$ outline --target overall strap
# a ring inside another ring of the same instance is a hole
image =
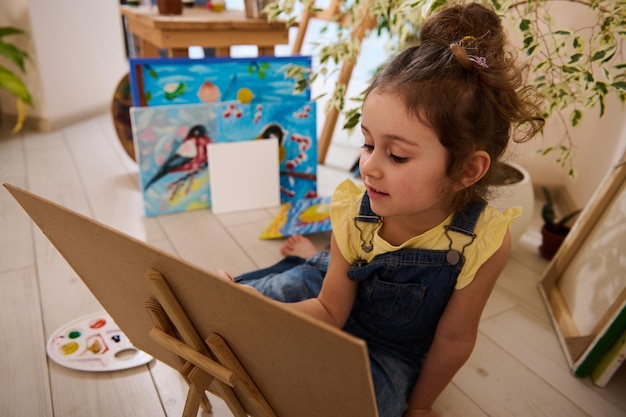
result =
[[[355,226],[360,233],[361,245],[362,250],[367,253],[371,252],[373,249],[373,240],[375,232],[378,227],[382,222],[381,218],[373,212],[370,206],[370,201],[366,191],[362,198],[358,215],[353,219]],[[371,231],[370,236],[363,236],[364,232],[362,228],[359,226],[359,222],[361,222],[378,225]]]
[[[476,236],[473,232],[477,222],[482,212],[488,203],[484,200],[480,199],[471,202],[461,210],[455,213],[451,222],[449,225],[444,226],[446,236],[450,242],[449,249],[445,259],[452,265],[458,264],[462,259],[465,248],[473,243]],[[453,244],[453,240],[449,232],[453,232],[461,234],[470,238],[469,242],[462,247],[460,252],[452,248]]]
[[[359,215],[355,219],[355,220],[367,222],[372,223],[376,223],[380,222],[380,217],[372,211],[369,198],[365,191],[361,201],[359,212]]]

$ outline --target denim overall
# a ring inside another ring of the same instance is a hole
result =
[[[481,200],[470,204],[454,215],[450,224],[445,227],[445,232],[450,242],[449,250],[436,250],[407,248],[378,255],[369,263],[357,261],[348,270],[349,279],[359,282],[356,298],[350,315],[343,329],[354,336],[364,339],[367,343],[379,417],[401,417],[407,406],[407,399],[417,379],[424,359],[430,347],[439,320],[453,291],[459,274],[465,261],[462,251],[474,241],[474,227],[487,202]],[[252,286],[268,297],[285,302],[294,302],[318,296],[329,261],[329,252],[323,251],[308,259],[289,256],[271,267],[245,274],[235,278],[236,282]],[[354,218],[355,226],[360,230],[359,222],[381,224],[381,219],[370,208],[366,192],[361,203],[359,215]],[[361,236],[363,250],[368,251],[368,238]]]

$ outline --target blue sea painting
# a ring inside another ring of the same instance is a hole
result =
[[[311,58],[307,56],[291,56],[287,57],[221,58],[192,59],[188,58],[130,58],[130,80],[133,106],[158,106],[165,105],[210,103],[236,100],[243,104],[289,101],[310,101],[309,77],[311,68]]]
[[[317,197],[317,152],[316,129],[316,106],[314,102],[296,102],[292,101],[280,103],[261,103],[241,104],[236,102],[222,103],[217,107],[217,118],[218,140],[224,142],[270,138],[275,137],[279,144],[279,162],[281,202],[285,202],[297,199]]]
[[[207,208],[211,205],[208,193],[209,185],[207,145],[217,139],[216,115],[215,107],[211,105],[189,105],[187,106],[169,106],[138,108],[130,108],[131,122],[145,215],[149,217],[163,214]]]

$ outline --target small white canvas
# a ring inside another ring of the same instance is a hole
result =
[[[279,152],[277,139],[264,139],[238,142],[222,143],[213,143],[208,145],[208,161],[210,182],[211,206],[212,211],[216,214],[263,208],[280,206]]]

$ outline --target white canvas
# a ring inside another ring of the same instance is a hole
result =
[[[211,209],[215,214],[279,206],[280,202],[279,157],[278,141],[274,139],[266,139],[227,143],[214,143],[208,145],[208,160],[211,195]]]

